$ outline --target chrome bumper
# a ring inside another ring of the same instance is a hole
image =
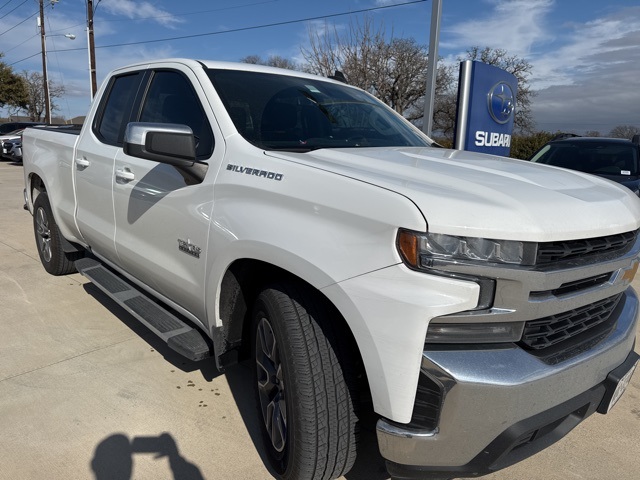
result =
[[[550,365],[514,345],[484,349],[423,351],[421,372],[444,387],[444,396],[437,429],[430,431],[421,431],[382,419],[377,423],[377,434],[382,457],[395,464],[428,467],[429,471],[443,466],[443,471],[475,473],[473,468],[467,472],[462,466],[473,464],[491,444],[513,426],[531,423],[532,417],[547,421],[551,412],[569,416],[576,425],[597,408],[586,407],[581,418],[572,409],[578,401],[591,405],[605,393],[603,383],[611,371],[623,364],[629,358],[634,345],[638,310],[638,299],[633,289],[627,288],[616,325],[606,338],[587,351],[561,363]],[[565,413],[557,411],[564,404],[569,411]],[[571,425],[561,436],[575,426]]]

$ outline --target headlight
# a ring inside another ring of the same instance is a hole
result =
[[[410,266],[417,269],[425,269],[432,268],[437,260],[469,262],[483,262],[514,265],[531,265],[535,263],[536,243],[507,240],[499,240],[471,237],[462,237],[433,233],[423,233],[400,229],[397,238],[397,247],[404,261]]]

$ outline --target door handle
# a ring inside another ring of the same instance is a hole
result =
[[[116,170],[116,179],[125,182],[129,182],[135,179],[135,175],[132,171],[127,168],[123,168],[125,169],[120,169]]]
[[[85,158],[76,158],[75,161],[76,165],[81,168],[85,168],[89,166],[90,165],[90,161]]]

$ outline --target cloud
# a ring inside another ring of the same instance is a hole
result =
[[[406,3],[407,0],[376,0],[375,3],[376,6],[383,6],[392,5],[400,3]]]
[[[607,16],[583,23],[574,23],[563,25],[565,32],[564,45],[538,56],[535,60],[535,75],[534,80],[540,89],[552,85],[563,84],[567,85],[574,84],[586,76],[605,74],[606,70],[629,62],[629,58],[637,54],[638,47],[640,43],[640,6],[621,10]]]
[[[120,15],[135,20],[152,20],[166,27],[174,28],[176,24],[183,23],[184,20],[175,16],[163,9],[155,6],[150,2],[146,1],[140,2],[135,2],[132,0],[112,0],[100,4],[112,15]]]
[[[466,49],[473,46],[488,46],[492,48],[507,48],[510,54],[525,56],[529,54],[536,43],[548,42],[551,36],[544,28],[544,18],[552,9],[555,2],[551,0],[483,0],[486,5],[485,13],[471,20],[455,23],[448,27],[443,20],[442,33],[446,36],[446,40],[441,41],[440,46],[449,50]]]
[[[457,56],[465,57],[464,51],[471,46],[501,48],[528,61],[533,67],[529,86],[538,93],[532,100],[532,112],[538,128],[550,131],[572,131],[579,133],[595,129],[606,135],[614,126],[623,124],[640,125],[640,118],[634,106],[640,104],[640,91],[637,87],[638,67],[640,63],[640,7],[596,10],[589,21],[557,22],[553,13],[561,5],[553,0],[484,0],[485,13],[473,19],[456,23],[452,16],[443,25],[443,38],[440,43],[441,49],[451,52],[460,51],[457,55],[450,53],[447,57],[447,62],[454,62]]]
[[[564,46],[537,58],[534,63],[534,75],[531,85],[540,90],[533,103],[532,109],[540,127],[551,131],[568,129],[580,133],[589,130],[597,130],[606,135],[616,125],[640,125],[640,118],[636,106],[640,104],[640,91],[637,87],[640,58],[640,6],[623,9],[586,23],[573,23],[565,26],[568,32]]]

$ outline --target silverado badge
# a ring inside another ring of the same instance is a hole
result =
[[[195,245],[188,239],[185,241],[181,239],[178,239],[179,250],[197,258],[200,258],[201,248]]]

